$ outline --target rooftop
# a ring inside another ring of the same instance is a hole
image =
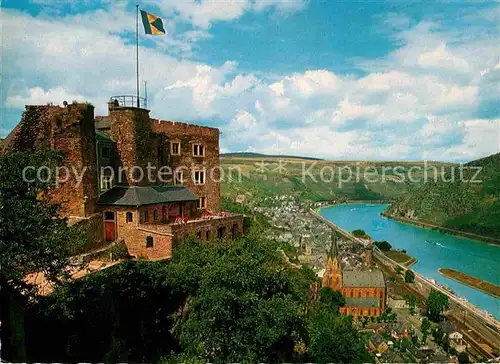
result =
[[[137,206],[164,203],[190,201],[196,201],[199,199],[195,194],[185,187],[179,186],[151,186],[141,187],[119,186],[115,186],[101,195],[97,203],[103,205],[126,206]]]
[[[348,297],[346,298],[345,299],[345,306],[348,307],[379,307],[379,299],[375,297]]]
[[[347,271],[343,271],[343,287],[385,287],[385,281],[382,273],[380,270],[364,271],[349,271],[345,270]]]

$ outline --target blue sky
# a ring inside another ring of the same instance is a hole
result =
[[[500,148],[500,94],[499,3],[490,1],[396,1],[218,0],[152,1],[139,2],[140,7],[163,18],[168,35],[161,37],[141,36],[141,78],[148,81],[149,105],[152,116],[163,119],[193,122],[221,128],[221,151],[252,151],[264,153],[306,155],[334,159],[431,160],[464,161],[498,152]],[[135,94],[134,34],[135,24],[135,2],[103,0],[4,0],[2,16],[2,106],[0,136],[7,135],[20,118],[25,104],[62,104],[63,100],[91,101],[96,107],[96,114],[106,114],[106,100],[113,94]]]

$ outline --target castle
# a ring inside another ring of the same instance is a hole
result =
[[[132,96],[112,97],[108,103],[108,116],[94,116],[94,106],[84,103],[67,104],[63,107],[50,105],[27,105],[21,121],[0,146],[0,154],[16,151],[33,151],[45,148],[63,152],[65,165],[60,168],[58,184],[49,193],[49,199],[60,206],[60,215],[68,218],[69,223],[82,225],[87,233],[87,239],[92,246],[101,246],[107,242],[123,240],[132,256],[159,259],[171,257],[174,246],[190,234],[204,240],[242,235],[243,231],[243,215],[220,211],[220,181],[223,173],[219,163],[219,129],[150,118],[149,111]]]
[[[327,260],[321,286],[330,288],[341,292],[345,299],[345,305],[340,308],[341,314],[356,316],[379,316],[385,310],[386,304],[386,286],[382,271],[374,269],[355,271],[343,270],[339,255],[337,241],[333,235],[330,249],[327,254]],[[365,248],[365,261],[368,266],[371,265],[372,253],[371,247]]]

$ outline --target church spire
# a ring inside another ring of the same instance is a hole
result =
[[[334,290],[340,290],[342,287],[342,272],[337,241],[337,236],[335,231],[332,231],[330,248],[327,252],[327,259],[325,267],[325,271],[323,275],[322,286],[324,287],[328,287]]]
[[[329,259],[338,258],[338,248],[336,235],[335,231],[333,231],[331,237],[331,244],[330,249],[327,253],[327,258]]]

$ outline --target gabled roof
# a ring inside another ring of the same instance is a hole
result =
[[[331,237],[331,244],[330,249],[327,253],[327,258],[330,259],[330,258],[332,259],[338,257],[338,248],[336,236],[334,231],[333,230]]]
[[[104,132],[99,130],[95,130],[96,140],[97,141],[101,142],[114,143],[114,141],[110,135]]]
[[[373,270],[371,271],[343,271],[343,287],[385,287],[385,281],[382,272],[379,270]]]
[[[196,201],[199,199],[195,194],[185,187],[179,186],[151,186],[141,187],[115,186],[101,195],[97,203],[103,205],[126,206],[137,206],[163,203],[192,201]]]
[[[348,307],[379,307],[379,299],[376,297],[346,297],[345,300],[345,306]]]

